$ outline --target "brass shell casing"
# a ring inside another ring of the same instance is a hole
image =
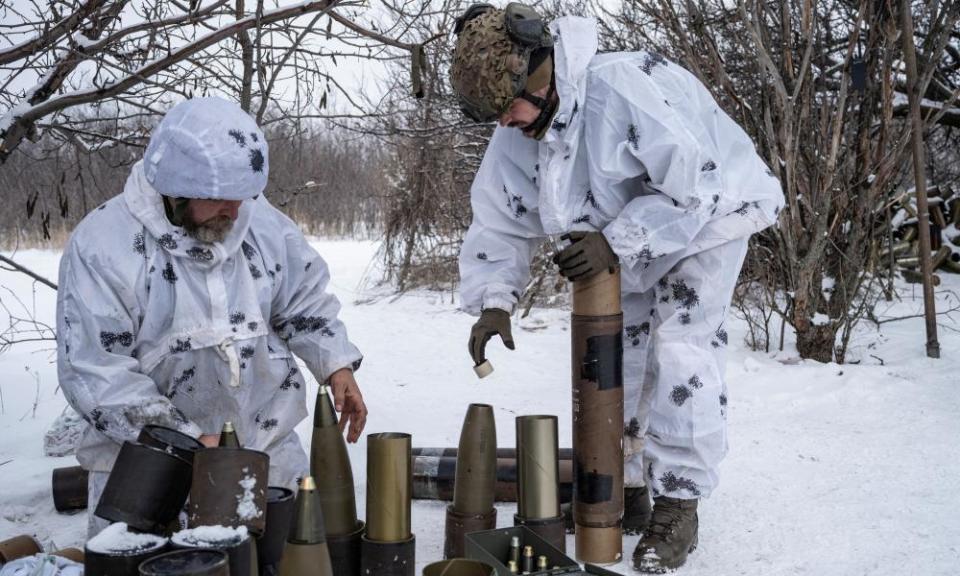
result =
[[[366,510],[367,518],[366,539],[378,542],[402,542],[411,538],[411,508],[412,486],[411,453],[411,435],[404,433],[379,433],[367,435],[367,499]]]
[[[516,434],[518,450],[517,471],[518,497],[517,515],[527,519],[553,518],[561,515],[559,488],[558,429],[557,416],[544,415],[529,415],[516,417]]]

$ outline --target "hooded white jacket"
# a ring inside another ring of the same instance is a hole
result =
[[[338,319],[339,303],[326,289],[330,277],[325,262],[308,244],[296,225],[261,197],[243,202],[233,228],[223,243],[207,244],[195,240],[167,220],[160,195],[146,182],[140,162],[130,174],[123,193],[91,212],[74,230],[61,261],[58,301],[58,368],[60,383],[69,402],[88,421],[77,455],[82,466],[93,471],[110,471],[121,441],[134,439],[143,425],[153,423],[173,427],[193,436],[219,433],[224,421],[234,421],[243,446],[268,452],[271,457],[271,484],[289,485],[308,468],[306,456],[293,429],[307,414],[304,380],[291,353],[298,355],[321,383],[339,368],[359,366],[361,356]]]
[[[748,235],[774,224],[784,201],[779,182],[756,153],[749,136],[719,108],[707,89],[689,72],[655,54],[643,52],[597,54],[596,21],[587,18],[565,17],[550,23],[555,42],[555,67],[559,109],[548,132],[540,142],[525,137],[517,128],[497,127],[471,189],[473,219],[460,254],[462,308],[473,314],[490,307],[512,310],[528,281],[531,252],[542,238],[575,230],[601,230],[621,260],[623,292],[646,292],[681,259]]]

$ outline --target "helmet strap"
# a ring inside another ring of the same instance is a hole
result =
[[[558,100],[555,96],[555,84],[552,78],[545,98],[540,98],[532,95],[524,91],[519,97],[523,98],[540,109],[540,113],[532,123],[523,130],[526,132],[531,132],[534,139],[539,140],[544,136],[559,106]]]

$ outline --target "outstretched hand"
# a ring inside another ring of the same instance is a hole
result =
[[[348,429],[347,442],[356,443],[365,427],[368,412],[359,387],[354,377],[353,371],[348,368],[344,368],[332,374],[329,380],[329,384],[333,393],[334,407],[340,413],[339,426],[341,432]]]

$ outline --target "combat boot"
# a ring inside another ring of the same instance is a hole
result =
[[[629,535],[636,535],[644,532],[649,524],[652,512],[649,490],[645,485],[641,487],[625,487],[624,492],[624,513],[622,525],[624,534]]]
[[[694,499],[685,500],[666,497],[656,497],[654,501],[652,516],[649,527],[643,534],[633,554],[634,569],[640,572],[658,574],[681,567],[686,561],[689,553],[696,549],[698,542],[698,523],[697,508],[698,500]]]

